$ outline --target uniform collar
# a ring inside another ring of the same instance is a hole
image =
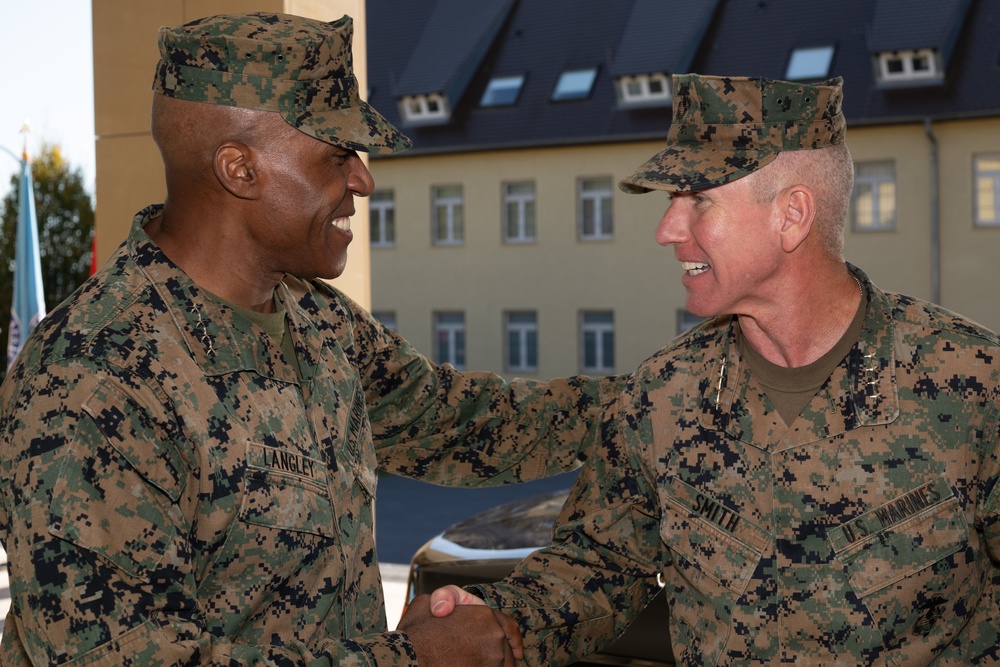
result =
[[[891,423],[899,414],[899,400],[895,372],[895,328],[891,305],[886,295],[875,287],[863,271],[849,264],[848,269],[855,274],[869,296],[864,325],[858,341],[834,372],[834,381],[840,384],[836,387],[828,387],[832,403],[822,420],[817,420],[813,428],[802,428],[801,419],[796,433],[785,433],[784,438],[792,438],[792,444],[828,437],[857,427]],[[717,331],[717,355],[705,355],[701,376],[701,423],[706,428],[726,431],[730,436],[749,442],[778,440],[777,431],[784,430],[776,414],[774,424],[753,423],[754,415],[747,405],[753,398],[746,395],[750,371],[738,348],[735,317],[729,317]]]
[[[285,362],[279,346],[249,320],[202,289],[168,258],[144,230],[144,225],[162,212],[162,204],[146,208],[135,217],[127,244],[129,253],[172,318],[191,356],[208,376],[241,371],[252,371],[284,381],[299,382],[294,369]],[[290,329],[298,351],[301,346],[300,363],[303,379],[315,376],[320,350],[309,332],[311,324],[287,286],[282,281],[275,292],[291,323]]]

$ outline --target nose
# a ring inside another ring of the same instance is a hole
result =
[[[683,203],[674,198],[663,215],[655,233],[655,240],[659,245],[664,246],[683,243],[688,236],[687,216],[685,212]]]
[[[348,189],[357,196],[366,197],[371,194],[374,188],[374,180],[368,168],[360,156],[356,153],[350,157],[352,167],[348,177]]]

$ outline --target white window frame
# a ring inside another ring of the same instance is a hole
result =
[[[445,121],[450,117],[450,110],[445,96],[439,93],[412,95],[403,96],[399,101],[400,113],[405,122],[412,123],[434,122]]]
[[[578,233],[580,240],[591,241],[601,241],[614,239],[613,194],[611,177],[585,177],[578,179]],[[600,187],[595,187],[596,182],[601,182]],[[605,202],[607,206],[605,211]]]
[[[614,311],[606,311],[582,311],[580,315],[580,358],[581,372],[592,374],[614,374],[615,362],[615,336]],[[610,344],[612,360],[605,359],[605,348]],[[594,358],[589,360],[588,349],[592,345]]]
[[[432,186],[431,218],[432,228],[432,241],[434,245],[460,245],[464,243],[464,192],[461,185]]]
[[[897,225],[898,210],[897,201],[897,180],[894,160],[855,163],[855,181],[851,204],[851,222],[853,231],[860,233],[894,231]]]
[[[395,209],[394,192],[390,190],[375,190],[369,198],[369,204],[371,247],[395,247]]]
[[[973,164],[974,178],[973,182],[974,214],[974,226],[988,228],[1000,227],[1000,153],[973,155]]]
[[[670,76],[664,72],[656,73],[620,76],[617,81],[620,102],[624,106],[652,104],[668,105],[672,97],[672,85]]]
[[[537,311],[510,311],[505,313],[505,361],[506,369],[511,372],[536,372],[538,368],[538,322]]]
[[[516,104],[525,78],[523,74],[510,76],[495,77],[490,80],[480,100],[479,106],[484,107],[511,106]]]
[[[923,49],[891,51],[878,53],[876,57],[878,65],[878,77],[882,82],[915,81],[940,78],[943,74],[941,70],[940,55],[936,49],[930,48]],[[921,67],[919,63],[925,63],[926,67]]]
[[[502,213],[503,221],[503,239],[505,243],[535,243],[537,236],[537,223],[535,181],[503,182],[502,187],[503,209]],[[530,185],[530,192],[522,189]],[[520,188],[523,191],[513,191]]]
[[[833,45],[825,45],[821,46],[805,47],[794,49],[789,58],[785,78],[789,80],[811,80],[828,78],[835,49]]]
[[[592,68],[581,68],[563,71],[558,80],[551,97],[552,101],[564,101],[583,100],[590,97],[597,74],[597,67]]]
[[[441,364],[447,363],[459,370],[464,370],[466,363],[466,328],[464,311],[440,311],[434,313],[434,336],[435,358],[436,363]]]

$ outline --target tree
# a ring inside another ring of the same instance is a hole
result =
[[[94,225],[94,210],[91,196],[84,189],[82,171],[78,168],[72,169],[63,157],[59,145],[43,144],[39,155],[30,163],[33,178],[45,304],[49,312],[73,292],[89,276]],[[13,286],[15,236],[19,203],[19,190],[20,172],[11,177],[11,190],[3,199],[0,232],[0,349],[0,365],[6,374],[6,350]]]

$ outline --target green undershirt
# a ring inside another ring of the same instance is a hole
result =
[[[863,325],[867,302],[866,296],[860,302],[851,324],[832,349],[817,360],[805,366],[794,368],[782,367],[767,360],[748,343],[742,333],[738,331],[738,341],[740,352],[747,361],[752,375],[763,388],[786,424],[791,424],[831,375],[840,362],[845,358],[859,338]]]
[[[285,359],[289,363],[294,367],[297,377],[301,378],[301,370],[290,333],[288,322],[285,312],[275,295],[273,302],[275,313],[261,313],[230,302],[207,291],[215,300],[229,307],[249,320],[254,324],[265,331],[267,335],[279,345]]]

